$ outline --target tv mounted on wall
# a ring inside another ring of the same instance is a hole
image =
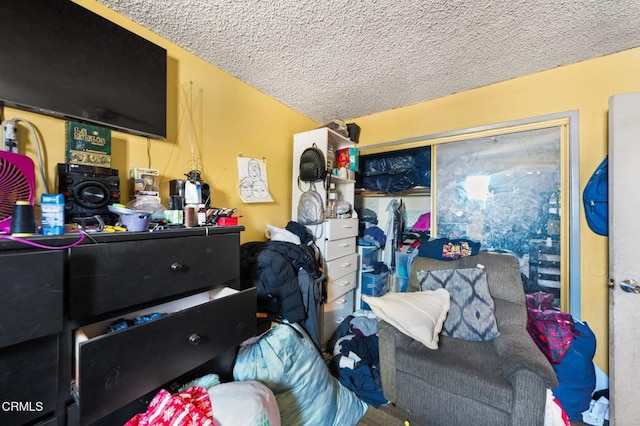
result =
[[[166,139],[167,57],[165,49],[69,0],[2,0],[2,22],[0,29],[0,101],[8,106],[54,116],[64,119],[71,119],[157,139]]]

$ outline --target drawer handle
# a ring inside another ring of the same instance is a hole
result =
[[[340,298],[342,299],[337,300],[335,303],[339,305],[342,305],[346,303],[346,299],[344,298]]]
[[[339,247],[348,247],[351,245],[347,243],[342,243],[344,244],[340,244]]]
[[[350,225],[343,225],[342,228],[349,229],[353,227]]]
[[[340,265],[343,267],[347,267],[351,266],[351,263],[350,262],[346,262]]]
[[[198,334],[194,333],[189,336],[188,340],[192,345],[196,346],[201,343],[201,338]]]
[[[183,265],[179,263],[175,262],[176,263],[171,264],[170,268],[172,272],[173,271],[181,271],[183,269]]]
[[[342,286],[346,286],[350,284],[350,281],[346,280],[344,280],[338,285]]]

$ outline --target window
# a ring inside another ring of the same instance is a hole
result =
[[[522,279],[527,293],[542,291],[554,294],[555,305],[560,308],[561,292],[561,176],[561,131],[558,126],[440,144],[435,147],[436,177],[432,192],[435,196],[435,237],[466,238],[481,242],[481,249],[511,253],[520,259]]]

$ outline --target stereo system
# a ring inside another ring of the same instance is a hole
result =
[[[58,192],[65,196],[65,223],[79,223],[85,218],[97,215],[101,216],[106,224],[113,225],[118,217],[109,211],[108,206],[120,202],[120,185],[118,170],[114,169],[92,166],[88,166],[73,164],[58,164]]]

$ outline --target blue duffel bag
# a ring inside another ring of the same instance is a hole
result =
[[[575,321],[575,336],[568,350],[562,358],[560,364],[552,364],[558,378],[559,386],[551,391],[565,409],[571,421],[583,421],[582,412],[588,410],[596,384],[596,374],[593,359],[596,349],[596,339],[595,335],[586,322]]]

